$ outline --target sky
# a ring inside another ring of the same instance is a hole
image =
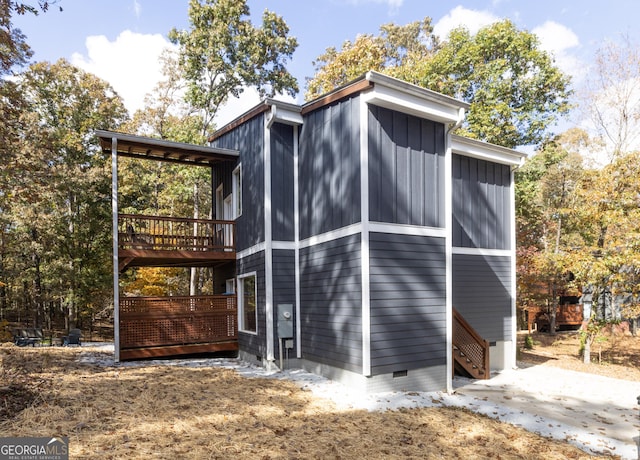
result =
[[[380,26],[391,22],[402,25],[431,16],[437,34],[444,38],[453,27],[464,25],[472,32],[495,21],[508,18],[519,28],[538,34],[542,47],[553,54],[559,67],[573,77],[574,87],[579,88],[588,72],[596,50],[608,40],[619,42],[623,34],[638,42],[640,34],[636,26],[640,13],[640,3],[636,0],[611,0],[607,2],[592,0],[463,0],[454,1],[412,0],[247,0],[254,24],[259,24],[262,13],[266,8],[283,17],[300,44],[287,68],[298,80],[300,92],[295,102],[301,103],[308,78],[314,74],[313,61],[329,47],[340,48],[345,40],[354,40],[358,34],[378,34]],[[188,29],[188,0],[59,0],[49,11],[36,17],[30,15],[14,17],[14,25],[21,29],[34,52],[33,61],[55,61],[61,58],[108,81],[120,95],[131,113],[142,106],[145,94],[151,91],[161,75],[157,57],[165,47],[172,46],[166,37],[171,28]],[[259,103],[256,91],[247,90],[239,100],[231,101],[215,121],[219,127]]]

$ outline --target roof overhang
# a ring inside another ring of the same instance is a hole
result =
[[[514,168],[521,166],[527,154],[509,148],[496,145],[473,139],[467,138],[457,135],[451,135],[451,148],[453,153],[485,160],[497,163],[508,165]]]
[[[364,99],[367,103],[447,124],[452,123],[460,123],[464,118],[464,113],[470,106],[466,103],[459,100],[377,72],[370,71],[363,77],[373,84],[373,89],[364,95]]]
[[[170,141],[104,130],[96,130],[95,134],[99,139],[101,147],[104,153],[111,154],[115,147],[118,156],[146,159],[183,164],[208,166],[225,161],[236,161],[239,156],[239,151]]]

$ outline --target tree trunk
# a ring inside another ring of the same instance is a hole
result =
[[[587,338],[584,345],[583,356],[583,360],[584,364],[590,364],[591,344],[591,339],[592,338],[588,337]]]
[[[555,336],[556,332],[556,321],[558,305],[558,297],[556,287],[555,289],[555,285],[552,290],[552,301],[551,310],[549,314],[550,319],[549,323],[549,333]]]

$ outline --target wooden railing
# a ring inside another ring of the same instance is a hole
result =
[[[490,379],[489,343],[480,336],[455,308],[453,310],[453,353],[455,362],[474,378],[481,379]]]
[[[215,343],[237,339],[237,301],[235,295],[221,295],[217,296],[167,297],[125,297],[120,299],[120,349]]]
[[[119,249],[175,250],[202,251],[235,251],[235,223],[231,221],[210,220],[166,217],[124,214],[119,214],[118,219]]]

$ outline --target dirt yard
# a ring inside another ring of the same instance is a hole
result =
[[[79,354],[91,352],[89,348],[20,348],[7,344],[0,348],[0,436],[69,436],[71,458],[134,459],[138,458],[185,459],[361,459],[451,458],[540,459],[584,459],[592,456],[568,444],[547,439],[513,426],[460,409],[446,408],[409,409],[383,412],[368,412],[360,410],[340,411],[331,402],[317,398],[290,382],[241,377],[232,370],[217,368],[166,367],[149,362],[145,367],[106,367],[78,362]],[[640,380],[638,366],[638,340],[615,341],[616,352],[603,351],[603,358],[620,364],[595,364],[583,369],[577,357],[577,338],[562,334],[553,339],[536,334],[534,349],[520,354],[522,360],[543,365],[555,365]]]

